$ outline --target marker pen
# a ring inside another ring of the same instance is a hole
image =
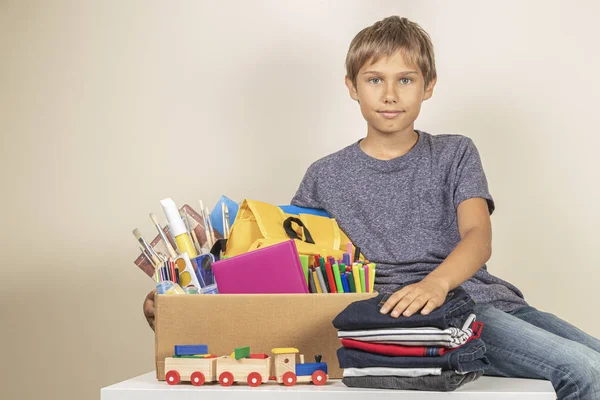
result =
[[[317,268],[316,271],[319,282],[321,289],[322,293],[329,293],[329,291],[327,288],[327,286],[323,275],[321,269]]]
[[[342,284],[339,267],[337,263],[332,266],[335,282],[337,288],[337,292],[340,293],[344,293],[344,288]]]
[[[329,256],[328,255],[327,260],[332,267],[336,262],[335,263],[335,258],[331,256]]]
[[[350,271],[346,273],[346,276],[349,287],[351,293],[356,293],[355,281],[353,275],[354,274]]]
[[[346,273],[344,273],[340,275],[340,277],[342,282],[343,290],[344,288],[344,293],[349,293],[350,291],[350,287],[349,287]]]
[[[373,292],[374,290],[374,286],[376,271],[376,264],[374,263],[370,263],[368,264],[369,270],[369,276],[370,288],[370,292]]]
[[[354,259],[353,261],[355,262],[359,261],[360,257],[361,251],[360,247],[357,246],[355,250]]]
[[[310,292],[313,293],[317,293],[317,291],[313,275],[313,270],[311,269],[310,268],[308,272],[309,282]]]
[[[161,200],[161,205],[169,223],[169,228],[174,237],[180,253],[187,252],[189,259],[197,257],[197,253],[183,221],[179,213],[176,205],[172,199],[169,198]]]
[[[359,265],[360,264],[356,263],[352,265],[352,274],[353,276],[355,289],[356,293],[362,293],[361,284],[360,274],[359,269]]]
[[[361,265],[359,268],[358,266],[360,284],[361,288],[361,293],[366,293],[366,282],[365,271],[363,267]]]
[[[326,271],[326,277],[328,285],[328,289],[330,293],[337,293],[336,284],[331,265],[330,265],[328,261],[325,265]]]
[[[343,263],[346,265],[350,265],[351,263],[351,258],[349,253],[343,253]]]
[[[316,289],[316,293],[322,293],[322,288],[321,290],[320,282],[318,278],[316,270],[315,269],[312,273],[314,282],[315,284]]]

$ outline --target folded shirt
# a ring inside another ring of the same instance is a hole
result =
[[[342,330],[338,331],[338,338],[343,339],[351,339],[357,341],[408,346],[437,346],[449,348],[455,348],[464,345],[473,334],[471,324],[475,319],[475,314],[470,314],[465,321],[462,329],[453,327],[442,330],[434,327],[408,328],[396,328],[357,330],[346,331]]]
[[[352,339],[348,339],[342,338],[341,341],[343,346],[377,354],[392,356],[434,357],[443,355],[448,352],[461,347],[462,345],[454,348],[440,347],[410,346],[390,344],[366,342]],[[468,338],[466,342],[480,337],[484,324],[481,322],[473,322],[472,328],[473,335]]]
[[[400,368],[378,367],[370,367],[368,368],[348,368],[343,370],[343,377],[370,376],[391,376],[414,377],[430,375],[441,375],[443,369],[439,368]]]
[[[484,342],[479,338],[470,341],[460,348],[438,357],[393,357],[377,354],[365,352],[360,350],[343,347],[337,350],[337,354],[339,362],[341,368],[356,368],[379,367],[404,368],[442,368],[442,370],[454,370],[460,372],[469,372],[473,371],[484,370],[489,367],[489,361],[485,356],[486,348]]]
[[[432,327],[442,329],[446,329],[450,327],[462,327],[465,319],[473,311],[474,301],[462,287],[458,287],[449,292],[443,305],[426,315],[417,313],[407,317],[401,316],[397,318],[391,317],[390,313],[380,314],[381,307],[393,293],[384,293],[372,298],[351,303],[334,318],[333,323],[336,329],[345,331],[354,330],[392,328]]]
[[[346,386],[351,387],[385,389],[410,390],[439,391],[453,391],[460,387],[477,379],[483,375],[483,371],[475,371],[464,374],[458,374],[453,371],[442,371],[441,375],[429,375],[418,377],[380,376],[370,376],[344,377],[342,381]]]

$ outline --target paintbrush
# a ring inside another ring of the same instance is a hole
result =
[[[200,212],[204,228],[206,239],[206,244],[209,250],[209,252],[213,245],[213,240],[212,240],[207,219],[206,213],[204,207],[203,201],[199,199],[200,208]]]
[[[190,224],[189,223],[189,216],[186,210],[182,209],[180,212],[180,214],[182,218],[183,219],[187,229],[190,234],[193,243],[196,251],[200,254],[202,253],[200,245],[194,230],[192,229]]]
[[[137,228],[133,230],[133,233],[136,238],[139,242],[150,255],[152,261],[155,266],[160,265],[161,262],[158,255],[154,250],[146,241],[141,234],[141,232]]]
[[[230,217],[228,208],[226,204],[224,203],[222,203],[224,207],[223,206],[224,212],[224,225],[225,239],[228,239],[230,234]]]
[[[206,207],[205,212],[206,216],[206,220],[209,228],[211,239],[211,240],[213,247],[216,242],[214,231],[210,217],[210,211],[208,207]]]
[[[139,247],[142,252],[142,253],[148,262],[152,265],[154,265],[154,263],[151,258],[150,256],[143,246],[140,243]]]
[[[165,243],[168,252],[170,257],[172,258],[176,258],[177,254],[165,234],[155,215],[156,214],[150,213],[150,217],[157,229],[162,239]]]

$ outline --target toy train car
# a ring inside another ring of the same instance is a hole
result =
[[[311,382],[316,385],[324,385],[328,379],[326,362],[321,362],[321,355],[316,355],[314,363],[304,363],[304,356],[300,355],[299,363],[296,363],[296,354],[300,352],[294,348],[276,348],[272,349],[273,358],[265,354],[250,354],[249,348],[239,348],[230,356],[217,357],[209,354],[197,355],[182,355],[165,358],[165,377],[168,384],[175,385],[182,381],[188,381],[198,387],[205,383],[218,382],[223,386],[229,386],[236,382],[245,382],[252,387],[258,386],[262,383],[271,380],[286,386],[292,386],[300,382]],[[246,349],[246,353],[240,350]]]

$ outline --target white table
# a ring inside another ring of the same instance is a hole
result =
[[[484,376],[452,392],[430,392],[349,388],[342,384],[340,380],[330,380],[323,386],[315,386],[311,384],[298,384],[292,387],[286,387],[273,382],[254,388],[244,385],[225,387],[215,384],[196,387],[188,383],[171,386],[163,381],[157,382],[155,372],[151,372],[101,389],[101,400],[190,400],[207,399],[225,400],[232,399],[257,400],[282,399],[287,400],[306,399],[309,395],[311,400],[325,399],[356,400],[416,399],[421,400],[450,399],[501,400],[555,400],[556,396],[550,381],[493,377]]]

